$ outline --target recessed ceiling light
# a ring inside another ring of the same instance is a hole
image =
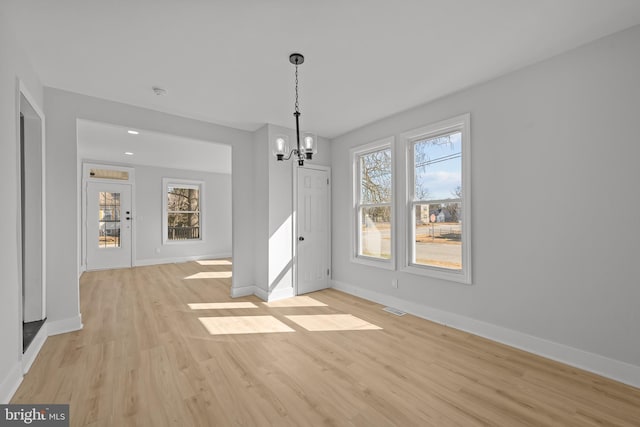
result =
[[[131,156],[135,154],[132,152],[124,152],[125,155],[128,155]]]
[[[139,133],[138,131],[132,130],[128,130],[128,133],[134,135],[138,135]]]

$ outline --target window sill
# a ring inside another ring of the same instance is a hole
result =
[[[204,239],[185,239],[183,240],[167,240],[163,241],[163,245],[182,245],[187,244],[200,243],[204,242]]]
[[[380,259],[371,257],[361,256],[351,256],[351,262],[353,263],[360,264],[372,267],[380,268],[388,270],[395,270],[395,263],[394,259]]]
[[[463,270],[458,272],[436,267],[409,265],[402,268],[401,271],[409,274],[432,277],[444,280],[452,281],[467,285],[472,285],[470,272]]]

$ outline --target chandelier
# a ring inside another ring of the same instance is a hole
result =
[[[311,160],[313,155],[317,153],[316,140],[316,136],[310,132],[303,132],[301,141],[299,126],[299,119],[301,114],[299,108],[298,83],[298,66],[304,62],[304,56],[299,53],[294,53],[289,56],[289,60],[295,67],[295,98],[294,115],[296,123],[296,148],[290,149],[289,142],[289,137],[286,135],[275,135],[273,142],[273,153],[276,157],[278,161],[288,160],[294,155],[297,157],[299,166],[304,166],[304,160]]]

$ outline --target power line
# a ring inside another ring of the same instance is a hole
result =
[[[461,157],[461,152],[460,152],[452,154],[433,159],[430,159],[424,162],[416,164],[415,166],[416,168],[446,161],[455,159]]]

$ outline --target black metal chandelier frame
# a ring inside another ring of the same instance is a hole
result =
[[[294,155],[297,157],[299,166],[304,166],[304,160],[311,160],[315,151],[315,137],[310,134],[303,135],[303,141],[301,141],[300,134],[300,118],[301,114],[299,106],[298,77],[298,66],[304,63],[304,56],[299,53],[292,53],[289,57],[289,62],[295,66],[295,99],[294,114],[296,125],[296,148],[291,149],[287,155],[285,154],[288,149],[285,145],[284,139],[280,141],[276,140],[276,147],[274,153],[278,161],[287,160],[291,159]]]

